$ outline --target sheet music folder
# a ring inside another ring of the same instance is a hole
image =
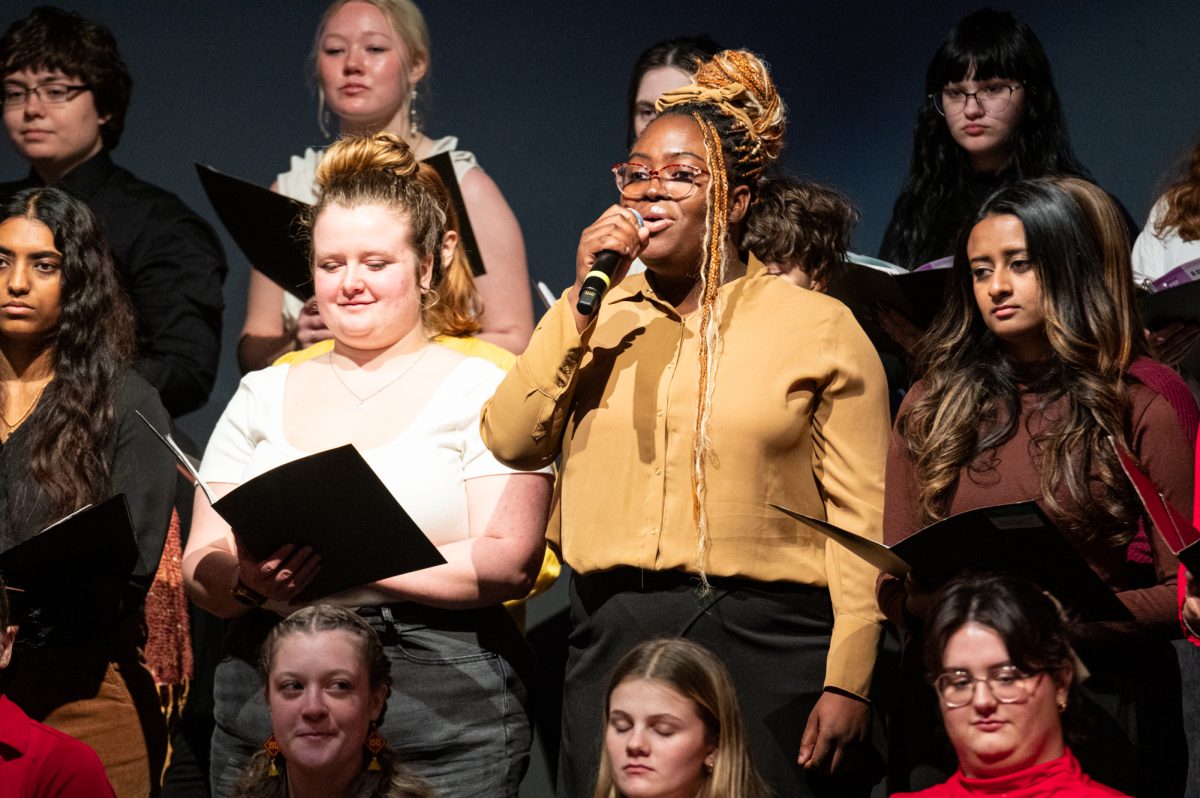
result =
[[[239,546],[243,546],[257,559],[264,559],[286,544],[310,546],[321,555],[320,569],[310,586],[297,597],[301,600],[313,600],[356,586],[445,563],[445,559],[399,503],[353,445],[349,444],[288,462],[249,480],[211,504],[216,512],[232,527]],[[145,421],[211,501],[213,494],[171,439]]]
[[[827,522],[772,504],[775,509],[832,539],[881,570],[901,578],[910,572],[932,590],[940,587],[960,572],[971,570],[1014,573],[1029,579],[1052,593],[1084,621],[1130,620],[1133,616],[1035,502],[1029,501],[974,509],[936,522],[890,547],[839,528]]]
[[[904,350],[886,334],[876,321],[876,305],[882,305],[892,308],[906,317],[921,330],[927,329],[944,304],[944,295],[950,274],[950,268],[935,268],[918,271],[909,271],[879,261],[880,266],[865,265],[853,261],[846,264],[846,269],[829,286],[828,293],[847,305],[877,348],[893,354],[904,354]]]
[[[1116,452],[1121,467],[1134,488],[1142,505],[1163,540],[1184,566],[1194,575],[1200,576],[1200,531],[1195,528],[1189,519],[1169,502],[1153,483],[1140,469],[1133,458],[1110,438],[1110,443]]]
[[[140,559],[132,522],[124,494],[117,494],[99,504],[89,505],[52,524],[28,539],[0,554],[0,570],[8,586],[22,592],[13,594],[19,617],[32,606],[53,612],[56,621],[61,619],[61,612],[54,612],[54,608],[66,609],[76,618],[86,612],[86,623],[101,624],[114,622],[131,573]]]
[[[313,293],[307,242],[302,238],[297,216],[310,205],[244,180],[223,173],[207,165],[196,163],[195,167],[201,183],[219,219],[251,264],[270,279],[301,300],[306,301]],[[445,152],[425,160],[438,174],[448,190],[459,220],[459,246],[464,250],[475,276],[483,275],[485,270],[454,169],[451,153]]]

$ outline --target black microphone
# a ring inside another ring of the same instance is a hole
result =
[[[592,268],[586,276],[577,303],[577,311],[584,316],[592,316],[598,308],[601,300],[611,285],[611,277],[620,262],[622,256],[617,252],[610,250],[603,250],[597,253]],[[642,216],[635,209],[626,209],[635,214],[639,229],[644,226]]]

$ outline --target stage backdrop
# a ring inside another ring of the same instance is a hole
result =
[[[625,154],[625,88],[632,61],[645,46],[667,36],[707,32],[724,45],[755,49],[769,60],[791,113],[785,162],[799,173],[840,186],[864,213],[853,240],[857,249],[874,255],[908,164],[912,128],[927,62],[949,26],[977,4],[958,2],[676,2],[460,2],[424,2],[433,42],[433,75],[421,88],[422,128],[433,135],[456,134],[500,185],[523,225],[531,275],[559,290],[570,281],[578,233],[615,197],[606,168]],[[215,218],[196,180],[192,164],[196,160],[265,185],[287,167],[289,155],[322,143],[307,67],[313,32],[325,3],[305,0],[155,2],[151,0],[70,0],[62,4],[111,26],[136,81],[127,129],[115,159],[142,177],[170,189],[216,225]],[[1120,198],[1138,219],[1144,218],[1167,170],[1200,132],[1195,43],[1200,40],[1200,14],[1191,0],[1172,2],[1016,2],[1009,5],[1030,21],[1050,55],[1076,149],[1099,183]],[[203,442],[237,384],[234,344],[244,315],[247,263],[224,236],[232,271],[226,284],[225,351],[219,382],[207,407],[184,420],[185,427]],[[26,170],[9,148],[0,148],[0,178],[11,179]],[[33,7],[9,0],[0,13],[1,27]]]

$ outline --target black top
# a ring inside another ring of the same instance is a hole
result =
[[[113,163],[105,151],[72,170],[56,185],[85,200],[106,232],[116,265],[136,311],[139,359],[135,367],[159,392],[163,403],[173,418],[204,406],[215,381],[220,351],[221,316],[223,308],[222,286],[227,268],[220,242],[209,225],[171,193],[143,181]],[[44,185],[33,171],[23,180],[0,185],[0,199],[6,199],[21,189]]]
[[[879,253],[879,258],[910,269],[952,255],[962,226],[973,216],[990,194],[1021,177],[1010,169],[1000,174],[972,172],[968,174],[965,194],[940,209],[930,234],[921,249],[909,263],[899,263],[897,250],[899,234],[899,223],[894,210],[883,238]],[[1129,231],[1131,247],[1141,229],[1128,211],[1115,196],[1109,194],[1125,221]]]
[[[170,520],[177,484],[173,457],[137,415],[137,410],[159,428],[166,428],[169,419],[154,389],[136,373],[128,373],[118,384],[114,400],[114,431],[108,446],[111,469],[111,484],[104,495],[125,493],[137,540],[139,562],[130,576],[131,599],[127,604],[127,611],[139,609],[159,564]],[[59,519],[50,517],[44,497],[38,494],[29,471],[29,441],[32,431],[43,420],[46,402],[44,398],[32,415],[0,447],[0,551],[5,551],[24,541]],[[21,489],[33,495],[28,510],[13,506]],[[51,396],[55,385],[51,382],[45,395]]]

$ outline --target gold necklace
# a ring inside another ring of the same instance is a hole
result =
[[[0,420],[2,420],[9,431],[13,431],[18,427],[29,417],[36,406],[49,383],[48,379],[41,387],[34,398],[26,409],[15,422],[10,422],[4,414],[2,409],[0,409]]]
[[[431,346],[426,345],[410,364],[397,375],[389,380],[382,386],[364,397],[359,395],[349,387],[340,374],[333,361],[333,352],[330,353],[329,363],[335,377],[345,390],[357,400],[356,408],[361,408],[369,400],[398,381],[418,365]]]

